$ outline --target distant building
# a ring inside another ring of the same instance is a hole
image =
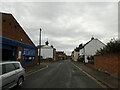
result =
[[[45,45],[44,44],[41,48],[41,55],[43,59],[47,59],[56,60],[56,49],[52,46],[53,45],[49,46],[49,42],[47,41],[46,40]]]
[[[63,52],[65,51],[56,51],[56,56],[57,60],[63,60],[67,59],[67,55]]]
[[[71,61],[71,58],[72,60],[71,55],[67,55],[67,59],[70,59]]]
[[[78,61],[79,57],[80,57],[79,52],[79,51],[82,47],[82,44],[80,44],[78,48],[77,46],[72,53],[72,60],[74,61]]]
[[[79,57],[79,49],[77,47],[76,50],[75,48],[73,52],[72,59],[73,61],[77,61]]]
[[[79,50],[80,56],[84,56],[85,60],[85,63],[88,63],[88,57],[93,56],[96,54],[97,50],[99,50],[99,49],[104,47],[106,45],[100,41],[101,40],[95,39],[92,37],[90,41],[88,41],[85,45],[84,43],[83,47]]]
[[[0,40],[1,38],[0,44],[2,44],[2,47],[0,47],[0,50],[2,50],[2,61],[6,61],[7,60],[12,61],[16,61],[16,60],[21,62],[23,67],[24,67],[35,64],[39,61],[37,61],[38,56],[37,53],[38,53],[37,51],[37,47],[35,45],[23,29],[13,16],[12,14],[2,13],[0,13],[0,16],[2,16],[2,33],[0,33]]]

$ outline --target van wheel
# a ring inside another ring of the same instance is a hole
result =
[[[17,87],[21,87],[23,84],[23,78],[21,76],[18,80],[17,85]]]

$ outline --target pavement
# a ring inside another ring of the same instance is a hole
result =
[[[77,62],[73,62],[74,64],[80,68],[82,68],[80,69],[84,71],[93,77],[98,81],[105,85],[109,88],[116,88],[120,89],[120,80],[119,79],[114,77],[109,74],[99,71],[93,68],[88,67],[90,66],[84,65],[84,63]]]
[[[37,64],[33,66],[30,66],[26,68],[26,76],[30,74],[32,72],[34,72],[43,68],[48,67],[46,66],[50,63],[46,63],[42,62],[44,63],[39,64],[41,65]]]

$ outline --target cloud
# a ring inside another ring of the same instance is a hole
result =
[[[111,38],[116,37],[117,37],[118,33],[118,21],[117,23],[118,19],[118,4],[114,2],[28,2],[30,3],[26,2],[17,3],[13,2],[5,3],[2,3],[2,12],[8,12],[13,14],[13,15],[17,20],[26,32],[36,45],[38,45],[39,35],[39,29],[42,28],[42,44],[44,44],[48,37],[50,44],[51,44],[55,46],[57,50],[66,50],[64,51],[68,54],[70,54],[73,49],[81,43],[86,43],[92,36],[93,35],[94,37],[99,39],[105,43],[107,43]]]

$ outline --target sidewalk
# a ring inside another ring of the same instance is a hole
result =
[[[26,70],[26,74],[30,74],[28,73],[33,72],[35,71],[46,67],[48,65],[46,63],[43,63],[39,64],[41,65],[37,64],[33,66],[27,67]]]
[[[96,70],[96,69],[88,67],[89,66],[82,64],[84,63],[77,62],[73,62],[73,63],[84,71],[91,75],[93,77],[97,80],[101,82],[101,83],[106,85],[107,87],[112,88],[119,88],[120,90],[120,80],[118,80],[118,79],[113,77],[106,73],[99,71]]]

